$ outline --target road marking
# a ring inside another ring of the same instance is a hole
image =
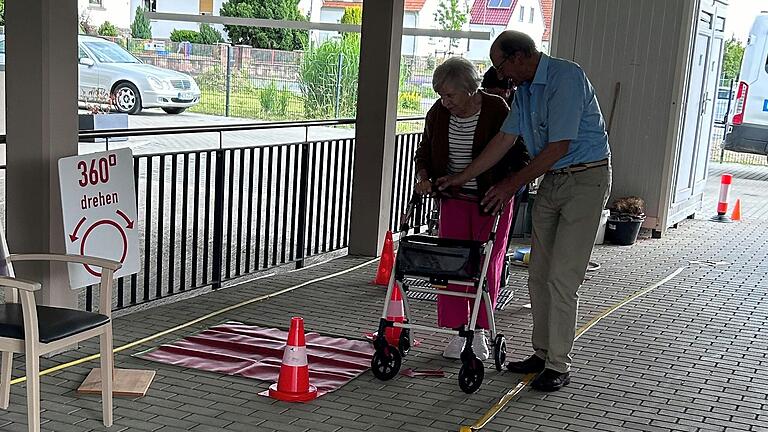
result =
[[[648,293],[671,280],[685,270],[687,266],[679,267],[679,268],[661,280],[640,291],[634,293],[599,314],[577,330],[574,341],[604,318],[634,300]],[[511,389],[478,420],[472,426],[460,426],[460,432],[468,432],[480,430],[484,427],[516,396],[532,381],[536,374],[528,374],[513,388]]]

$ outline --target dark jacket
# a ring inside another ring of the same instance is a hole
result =
[[[429,177],[433,181],[440,177],[448,174],[449,150],[448,134],[449,128],[450,112],[438,100],[427,113],[425,121],[425,129],[414,159],[417,172],[424,168],[427,172]],[[490,141],[499,131],[507,115],[509,110],[503,99],[499,96],[491,95],[481,91],[482,101],[480,114],[474,135],[473,152],[473,159],[479,155]],[[530,158],[522,141],[518,140],[506,156],[493,167],[477,177],[478,192],[481,196],[492,186],[513,172],[517,172],[528,164]]]

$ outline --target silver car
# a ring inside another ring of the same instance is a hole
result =
[[[116,43],[98,37],[79,35],[78,39],[79,51],[79,100],[84,103],[98,103],[111,98],[111,104],[117,111],[135,115],[144,108],[160,107],[168,114],[178,114],[200,102],[201,91],[193,78],[185,74],[143,63]]]

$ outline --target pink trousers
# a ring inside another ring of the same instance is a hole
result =
[[[488,240],[493,223],[495,217],[482,214],[478,203],[459,199],[443,199],[440,206],[439,237],[444,238],[450,238],[483,241]],[[512,216],[512,201],[505,206],[500,220],[488,270],[487,279],[492,306],[495,307],[500,285],[500,281],[507,244],[508,233]],[[437,305],[438,311],[438,327],[457,328],[469,323],[473,300],[466,298],[438,295]],[[481,304],[476,328],[488,329],[488,319],[484,304]],[[466,292],[474,292],[474,288],[448,284],[447,290]]]

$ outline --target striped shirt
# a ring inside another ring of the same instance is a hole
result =
[[[476,114],[466,118],[461,118],[454,115],[450,116],[448,137],[449,145],[449,156],[448,171],[451,175],[460,173],[473,161],[473,143],[474,135],[480,114],[479,110]],[[463,188],[477,190],[477,180],[473,178],[464,185]]]

